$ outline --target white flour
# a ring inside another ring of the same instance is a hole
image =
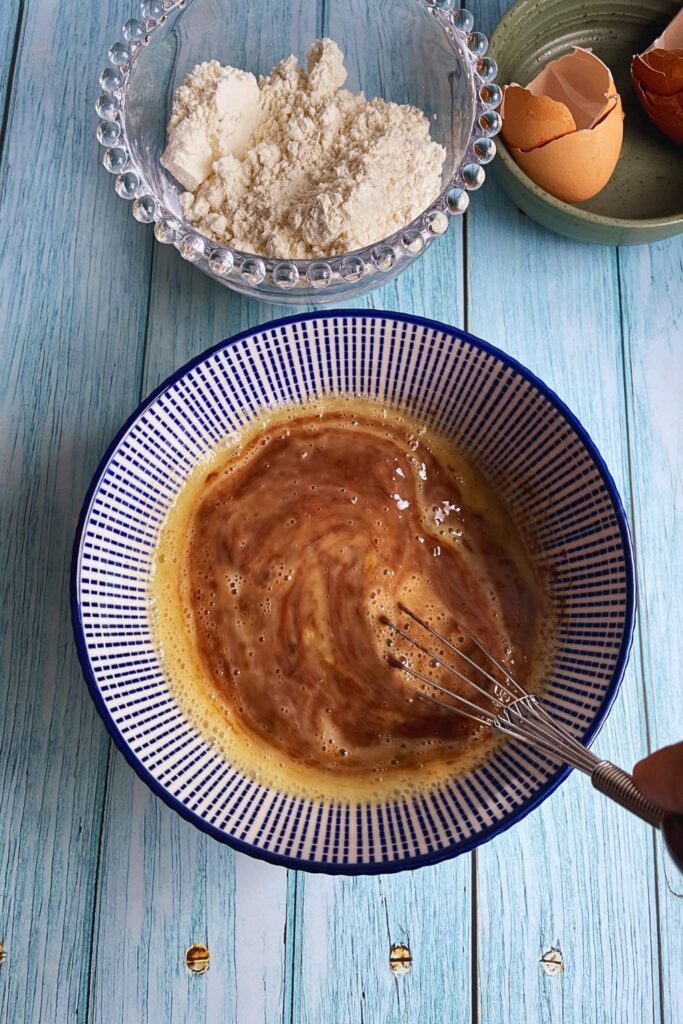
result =
[[[420,109],[354,94],[341,88],[347,76],[340,48],[330,39],[320,39],[308,51],[308,74],[291,55],[257,83],[252,75],[211,61],[197,66],[176,93],[162,163],[188,190],[179,197],[184,214],[203,234],[241,250],[275,258],[307,258],[335,255],[376,242],[402,227],[426,208],[439,192],[445,149],[431,140],[428,119]]]

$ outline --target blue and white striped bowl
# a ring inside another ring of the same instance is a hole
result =
[[[537,564],[550,570],[552,599],[561,610],[544,704],[584,743],[596,733],[617,690],[630,649],[634,612],[634,579],[631,547],[625,516],[616,488],[592,441],[568,409],[540,381],[502,352],[453,328],[420,318],[380,312],[347,310],[290,317],[238,335],[191,362],[155,391],[122,428],[100,465],[87,496],[76,535],[72,582],[72,614],[79,655],[95,703],[119,748],[152,790],[194,824],[237,849],[289,866],[340,873],[384,872],[428,864],[473,848],[522,818],[565,778],[569,770],[514,743],[506,744],[471,774],[411,798],[379,805],[318,802],[296,798],[252,782],[229,764],[186,720],[169,690],[150,636],[146,592],[156,539],[167,512],[197,461],[221,439],[254,418],[266,406],[297,403],[324,394],[350,393],[373,397],[403,408],[455,441],[488,475],[526,536]]]

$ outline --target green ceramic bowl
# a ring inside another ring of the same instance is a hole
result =
[[[499,66],[497,81],[502,85],[515,82],[525,86],[547,62],[564,54],[574,45],[591,48],[611,69],[625,112],[623,149],[615,171],[607,186],[590,201],[571,205],[555,198],[533,183],[514,161],[501,138],[497,142],[499,158],[492,165],[498,179],[511,200],[530,217],[554,232],[587,242],[610,244],[639,244],[655,241],[683,232],[683,149],[664,136],[648,119],[635,96],[630,77],[631,56],[646,49],[681,7],[675,0],[518,0],[500,21],[491,38],[490,52]]]

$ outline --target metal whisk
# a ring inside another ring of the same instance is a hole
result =
[[[467,685],[471,689],[472,700],[441,684],[392,654],[386,656],[388,662],[426,686],[429,692],[419,689],[416,694],[424,700],[495,730],[568,764],[588,775],[595,788],[654,827],[661,828],[670,851],[677,864],[683,869],[683,851],[680,847],[683,824],[682,816],[670,814],[644,797],[635,786],[632,776],[607,760],[602,760],[581,744],[560,724],[551,717],[536,697],[526,692],[500,660],[459,621],[458,628],[483,654],[502,679],[495,676],[403,604],[398,604],[400,610],[460,660],[456,666],[431,650],[386,616],[381,616],[381,621],[428,658],[433,665],[439,666]],[[482,697],[487,706],[482,706]]]

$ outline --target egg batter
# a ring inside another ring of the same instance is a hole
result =
[[[172,688],[191,719],[252,777],[311,795],[383,795],[426,785],[475,763],[494,743],[490,734],[465,718],[442,710],[416,696],[416,683],[388,663],[387,654],[410,655],[413,665],[439,679],[439,669],[405,649],[381,622],[383,613],[404,625],[396,604],[402,601],[472,656],[479,657],[459,629],[458,619],[482,640],[529,687],[541,607],[540,587],[519,534],[482,476],[453,447],[399,414],[365,402],[281,413],[196,470],[172,510],[160,540],[151,595],[156,635]]]

